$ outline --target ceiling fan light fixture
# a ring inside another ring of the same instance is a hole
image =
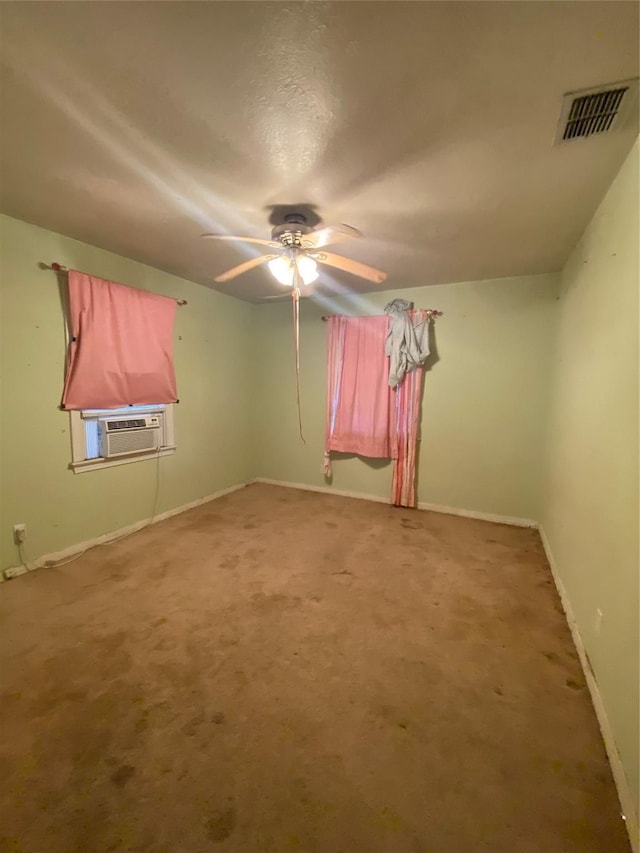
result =
[[[308,285],[317,279],[319,275],[316,262],[311,258],[305,256],[301,256],[294,260],[283,255],[268,262],[268,266],[271,273],[281,285],[292,287],[294,278],[294,264],[297,264],[298,273],[304,285]]]
[[[304,284],[308,285],[315,281],[320,276],[317,268],[317,264],[315,260],[305,255],[301,255],[297,260],[297,265],[299,274],[302,279]]]
[[[281,284],[285,286],[291,286],[293,282],[293,270],[290,259],[284,256],[280,256],[268,262],[268,268],[276,280]]]

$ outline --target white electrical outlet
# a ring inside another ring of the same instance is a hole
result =
[[[595,632],[597,636],[601,633],[603,616],[601,609],[597,608],[595,618]]]
[[[14,535],[14,539],[16,543],[21,543],[25,541],[26,537],[26,524],[22,523],[14,525],[13,529]]]

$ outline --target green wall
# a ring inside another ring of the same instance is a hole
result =
[[[252,358],[249,345],[253,306],[133,261],[4,216],[0,219],[1,279],[1,433],[0,483],[1,487],[0,566],[4,568],[21,563],[11,532],[15,523],[26,522],[28,530],[26,549],[31,560],[150,517],[154,503],[157,461],[151,460],[75,475],[68,467],[71,455],[68,413],[59,411],[65,355],[63,319],[56,274],[39,269],[39,263],[55,261],[99,276],[190,301],[177,312],[175,356],[180,402],[175,408],[176,453],[160,460],[161,483],[158,512],[162,512],[250,479],[253,472],[249,422]]]
[[[326,485],[321,470],[324,445],[326,329],[320,318],[326,313],[379,314],[387,302],[396,297],[410,298],[417,307],[441,309],[445,314],[435,322],[435,343],[439,360],[426,372],[422,414],[422,439],[419,455],[418,500],[424,503],[534,520],[539,517],[541,481],[540,461],[546,408],[558,280],[555,274],[378,292],[348,301],[337,299],[319,306],[304,298],[301,302],[300,346],[303,420],[306,445],[299,440],[297,428],[291,308],[287,302],[260,306],[256,313],[256,336],[259,353],[255,422],[257,477],[318,486]],[[386,498],[390,497],[391,463],[334,456],[332,488]]]
[[[565,587],[592,667],[636,803],[640,797],[638,732],[639,728],[639,542],[638,293],[639,287],[638,142],[628,158],[565,267],[561,287],[557,346],[553,362],[549,439],[545,456],[549,467],[541,522],[558,572]],[[597,631],[597,609],[602,611],[601,629]]]

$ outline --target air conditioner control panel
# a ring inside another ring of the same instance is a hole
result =
[[[121,430],[160,428],[160,417],[156,415],[153,415],[140,418],[116,419],[110,420],[105,419],[101,420],[101,425],[103,425],[107,432],[115,432]]]

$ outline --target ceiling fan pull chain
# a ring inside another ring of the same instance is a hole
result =
[[[299,350],[299,302],[300,292],[297,279],[297,270],[294,274],[294,282],[292,292],[292,299],[294,330],[295,354],[297,406],[299,431],[302,442],[306,445],[306,441],[303,435],[301,411],[300,388],[300,373]]]

